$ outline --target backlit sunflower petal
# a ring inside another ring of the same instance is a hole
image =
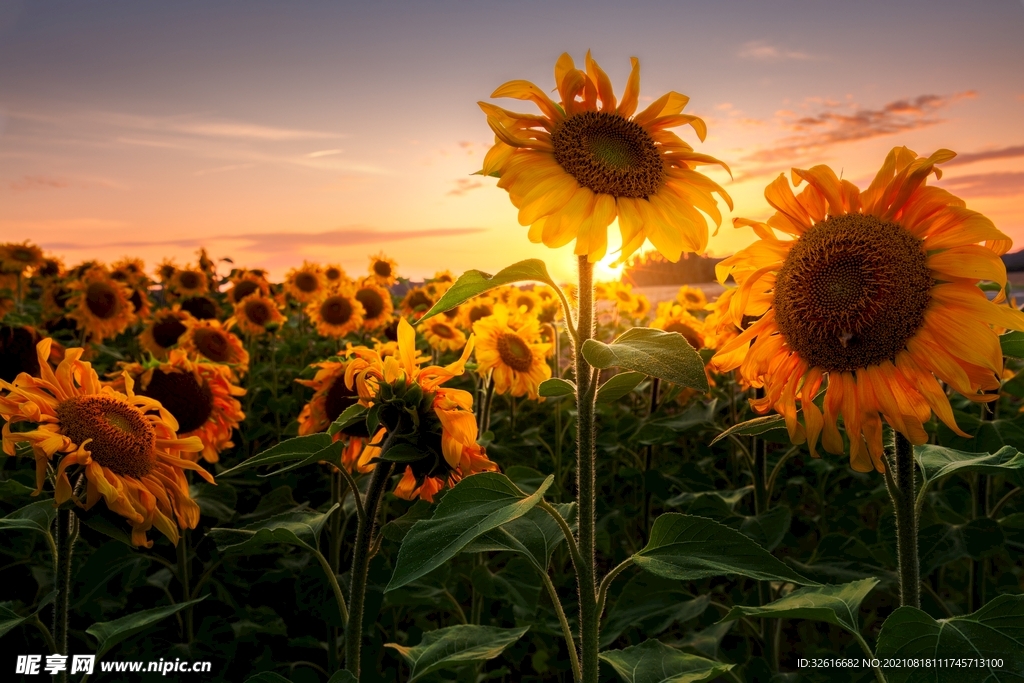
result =
[[[639,102],[640,82],[640,66],[639,61],[636,57],[631,57],[631,71],[629,76],[620,102],[617,109],[617,113],[622,116],[627,118],[633,115]]]
[[[689,101],[689,97],[674,91],[670,91],[654,101],[640,113],[633,118],[633,121],[642,126],[645,126],[656,118],[678,114],[683,110]]]
[[[555,122],[561,121],[564,117],[554,102],[548,97],[546,93],[533,83],[523,80],[512,80],[500,86],[491,94],[490,98],[501,98],[505,97],[523,100],[529,100],[534,102],[548,118]]]
[[[596,85],[598,89],[598,95],[602,103],[601,111],[610,111],[616,108],[617,101],[609,78],[592,57],[589,49],[585,58],[586,69],[588,76]]]

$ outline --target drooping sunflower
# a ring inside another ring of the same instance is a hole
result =
[[[312,364],[318,370],[312,380],[297,379],[296,382],[313,389],[315,393],[309,402],[303,407],[298,418],[299,428],[298,435],[306,435],[325,431],[347,408],[358,402],[359,398],[355,390],[346,386],[345,373],[348,359],[338,359]],[[342,465],[351,472],[359,471],[366,472],[373,468],[365,462],[357,467],[357,463],[369,440],[364,423],[341,431],[335,435],[335,439],[347,439],[341,458]]]
[[[696,311],[703,310],[707,304],[707,298],[703,290],[686,285],[682,285],[679,290],[676,297],[677,302],[689,311]]]
[[[242,332],[252,335],[262,335],[273,329],[280,327],[287,319],[281,313],[276,302],[268,296],[255,292],[247,296],[235,305],[232,321]]]
[[[30,269],[35,268],[43,263],[44,258],[42,249],[26,240],[22,243],[8,243],[0,244],[0,272],[21,274]]]
[[[316,327],[318,333],[327,337],[340,338],[362,327],[365,310],[349,287],[339,287],[334,289],[324,291],[321,296],[311,301],[306,308],[306,312],[310,319]]]
[[[185,268],[176,270],[167,283],[168,290],[172,297],[177,300],[199,297],[209,292],[209,280],[206,273],[200,269]]]
[[[697,152],[668,128],[690,124],[703,142],[707,128],[701,118],[681,113],[690,98],[671,91],[634,116],[639,100],[639,60],[632,58],[632,70],[620,103],[615,96],[609,78],[587,52],[586,71],[576,69],[573,59],[565,52],[555,64],[555,83],[562,101],[554,103],[540,87],[523,80],[509,81],[492,93],[491,97],[531,100],[540,108],[542,115],[518,114],[487,103],[479,102],[496,137],[479,173],[500,177],[498,185],[507,190],[531,241],[555,248],[576,240],[575,254],[588,256],[590,263],[600,260],[607,252],[607,228],[617,216],[622,239],[621,263],[649,240],[668,260],[678,261],[683,251],[703,253],[709,236],[704,213],[720,225],[721,217],[713,192],[733,207],[726,191],[694,168],[713,163],[729,170],[722,161]]]
[[[131,378],[137,395],[157,400],[177,421],[179,438],[198,437],[203,445],[201,456],[207,462],[217,462],[222,451],[233,446],[232,433],[245,417],[237,397],[245,394],[245,389],[233,384],[230,369],[226,366],[215,363],[190,360],[183,350],[175,349],[170,352],[166,361],[125,364],[110,386],[125,393],[127,376]]]
[[[307,303],[320,295],[326,287],[324,277],[318,265],[305,260],[301,267],[291,269],[285,277],[285,292],[292,298],[301,303]]]
[[[966,436],[957,426],[940,380],[972,401],[995,399],[1004,362],[994,326],[1024,331],[1024,313],[989,300],[976,284],[985,279],[1006,286],[1006,272],[1000,257],[1012,243],[991,221],[945,190],[925,184],[930,174],[941,175],[936,165],[954,158],[954,153],[942,149],[925,158],[901,146],[891,151],[868,189],[862,191],[826,166],[792,170],[794,186],[806,181],[808,186],[795,196],[784,175],[769,185],[764,196],[777,211],[766,223],[737,219],[737,226],[752,226],[760,239],[718,265],[720,282],[731,273],[739,284],[728,311],[734,325],[742,326],[744,314],[757,320],[726,345],[712,361],[720,371],[739,367],[744,378],[765,388],[765,397],[751,403],[759,413],[773,408],[785,417],[791,438],[798,443],[806,439],[813,456],[819,436],[826,451],[840,455],[845,449],[836,421],[841,415],[850,444],[851,465],[856,471],[883,470],[882,420],[917,445],[928,440],[923,424],[933,413],[956,433]],[[823,412],[812,401],[828,377]],[[798,400],[805,422],[798,422]],[[744,358],[735,354],[749,344]]]
[[[80,360],[83,348],[70,348],[55,372],[48,364],[51,340],[46,338],[37,345],[38,378],[23,373],[12,383],[0,381],[0,416],[6,420],[2,432],[3,451],[14,456],[17,443],[30,443],[36,463],[36,493],[41,492],[50,462],[56,453],[62,455],[56,471],[55,501],[58,505],[71,500],[87,510],[103,499],[112,511],[125,517],[132,526],[132,544],[152,547],[145,534],[154,526],[176,545],[180,528],[195,528],[200,516],[198,505],[191,499],[184,469],[194,470],[211,484],[214,479],[200,466],[181,455],[202,450],[200,438],[179,438],[175,418],[155,400],[134,394],[132,379],[125,379],[125,394],[103,386],[90,364]],[[87,480],[85,503],[74,495],[67,470],[80,467]],[[11,425],[28,422],[36,426],[30,431],[12,431]]]
[[[167,359],[169,351],[177,344],[181,336],[186,332],[188,324],[196,318],[176,305],[170,309],[164,309],[157,311],[139,336],[140,346],[158,359],[163,360]]]
[[[104,339],[115,336],[125,329],[137,319],[131,301],[131,290],[124,284],[111,279],[103,268],[95,267],[86,272],[80,279],[70,283],[69,288],[72,292],[67,301],[69,311],[67,317],[76,321],[80,329],[84,329],[90,341],[101,343]]]
[[[409,290],[400,302],[400,309],[404,315],[410,316],[417,320],[432,307],[439,297],[434,294],[429,288],[425,287],[414,287]]]
[[[237,305],[245,298],[254,293],[259,293],[265,296],[269,295],[270,291],[270,284],[263,276],[258,275],[251,271],[243,270],[230,279],[232,286],[227,295],[228,299],[233,305]]]
[[[387,395],[392,400],[403,395],[417,397],[415,404],[399,411],[402,415],[414,409],[417,413],[415,438],[419,449],[425,452],[424,457],[408,464],[395,491],[395,495],[410,500],[419,498],[432,502],[435,495],[446,486],[453,486],[464,477],[479,472],[496,470],[497,466],[487,458],[485,451],[476,441],[478,434],[476,420],[472,410],[473,396],[468,392],[441,386],[448,380],[463,373],[474,346],[471,337],[459,360],[444,367],[436,366],[420,367],[423,360],[416,350],[414,329],[405,319],[398,319],[398,354],[382,358],[377,351],[359,347],[352,350],[354,357],[346,367],[346,384],[357,391],[361,404],[372,406]],[[379,432],[360,457],[359,464],[370,464],[380,453],[385,434]],[[389,429],[386,411],[382,411],[382,423]]]
[[[551,369],[545,360],[550,344],[539,343],[540,324],[533,316],[514,320],[505,305],[497,304],[493,314],[474,323],[473,330],[477,340],[476,356],[478,365],[477,372],[485,377],[490,373],[493,378],[495,391],[500,394],[510,393],[513,397],[526,395],[531,399],[540,400],[538,389],[540,383],[551,376]]]
[[[218,320],[192,320],[186,322],[186,330],[178,339],[179,347],[187,352],[216,363],[223,363],[233,367],[238,375],[243,375],[248,371],[249,355],[240,339],[224,327]]]
[[[389,287],[395,283],[397,279],[397,262],[386,256],[382,251],[376,255],[370,257],[369,274],[377,284],[383,287]]]
[[[458,351],[464,348],[467,340],[465,335],[453,322],[442,315],[434,317],[424,323],[419,324],[417,329],[432,348],[439,352],[450,351]]]
[[[390,292],[385,288],[375,283],[372,278],[368,278],[354,291],[354,297],[362,306],[364,310],[363,317],[363,328],[368,331],[378,330],[385,326],[391,321],[394,308]]]
[[[651,324],[652,328],[679,333],[695,349],[699,350],[706,347],[704,322],[690,313],[686,308],[674,302],[669,301],[658,304],[655,320]]]

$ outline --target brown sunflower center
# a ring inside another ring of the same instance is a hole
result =
[[[296,287],[301,291],[307,293],[315,292],[319,286],[318,278],[312,273],[308,272],[300,272],[295,277],[294,282]]]
[[[38,336],[28,327],[2,325],[0,329],[0,379],[11,383],[22,371],[34,376],[38,376],[40,370],[36,351]]]
[[[383,299],[378,291],[372,288],[362,288],[357,291],[355,295],[356,300],[361,303],[365,311],[365,319],[370,320],[374,320],[383,314],[385,304]]]
[[[85,301],[86,305],[91,313],[96,317],[102,319],[108,319],[116,315],[119,309],[117,293],[113,286],[105,282],[94,282],[89,284],[86,290]]]
[[[37,275],[41,277],[54,277],[60,274],[60,265],[57,261],[47,259],[37,270]]]
[[[251,299],[246,301],[243,307],[243,312],[247,319],[254,324],[261,327],[265,326],[272,316],[272,312],[266,301],[259,299]]]
[[[334,295],[325,299],[322,303],[319,310],[321,318],[330,325],[335,325],[339,326],[347,323],[351,320],[353,313],[353,307],[348,298],[340,295]]]
[[[324,272],[326,278],[331,281],[335,281],[341,279],[342,275],[341,270],[335,267],[328,267]]]
[[[551,136],[555,160],[583,186],[597,193],[609,194],[617,197],[646,198],[656,193],[664,182],[665,170],[658,150],[650,134],[640,125],[620,115],[609,112],[591,112],[587,111],[570,116],[556,126]]]
[[[409,295],[406,302],[409,308],[414,311],[420,310],[422,308],[428,308],[433,305],[432,299],[422,290],[414,290]]]
[[[529,372],[533,362],[533,355],[531,350],[524,340],[515,334],[506,332],[499,335],[497,341],[497,349],[500,357],[505,364],[514,370],[520,372]]]
[[[692,328],[679,321],[675,321],[665,327],[665,331],[679,333],[694,349],[698,349],[702,348],[699,334]]]
[[[201,277],[199,273],[192,271],[182,271],[179,277],[180,284],[183,288],[191,290],[199,288],[201,285]]]
[[[162,265],[159,269],[159,276],[164,280],[168,280],[172,278],[177,270],[171,265]]]
[[[389,262],[381,260],[374,261],[372,268],[374,273],[379,276],[387,278],[392,276],[393,269]]]
[[[231,291],[231,297],[234,302],[237,303],[241,302],[245,297],[259,290],[260,288],[259,284],[251,280],[242,280],[236,284],[234,288]]]
[[[133,311],[136,312],[140,310],[143,306],[144,302],[144,295],[141,290],[133,289],[129,300],[133,308]]]
[[[193,334],[193,341],[200,354],[215,362],[227,362],[230,358],[230,343],[225,333],[219,330],[208,328],[197,328]]]
[[[205,320],[217,318],[217,307],[215,302],[211,299],[203,296],[188,298],[181,303],[181,309],[187,311],[199,320]]]
[[[778,274],[774,295],[774,305],[777,324],[788,344],[807,362],[830,371],[849,371],[894,359],[922,324],[933,284],[921,241],[900,226],[869,215],[849,214],[831,217],[812,227],[795,243]]]
[[[484,304],[478,304],[471,307],[468,315],[470,323],[473,323],[481,319],[489,316],[493,314],[493,310],[491,306]]]
[[[346,386],[344,375],[340,375],[333,382],[327,392],[325,398],[325,412],[329,422],[333,423],[341,414],[344,410],[353,405],[359,400],[357,394]]]
[[[431,325],[431,332],[436,336],[447,340],[454,339],[456,335],[454,329],[448,324],[441,322],[436,322]]]
[[[202,427],[210,417],[213,409],[213,396],[211,387],[207,381],[197,379],[193,373],[182,371],[167,371],[155,369],[146,388],[138,390],[139,394],[158,400],[175,418],[179,423],[178,434],[184,434]]]
[[[168,348],[176,344],[181,335],[186,331],[186,327],[179,319],[172,317],[168,317],[160,320],[153,325],[152,330],[153,337],[156,343],[163,348]]]
[[[119,475],[140,478],[149,473],[156,463],[155,444],[155,433],[149,422],[140,410],[121,399],[111,396],[90,395],[72,397],[58,404],[56,412],[61,431],[78,446],[88,439],[92,439],[86,446],[95,461]]]
[[[516,304],[517,308],[525,306],[528,313],[533,310],[534,304],[534,300],[528,296],[523,295],[516,298]]]

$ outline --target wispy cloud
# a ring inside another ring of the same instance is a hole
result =
[[[1024,196],[1024,172],[993,172],[952,177],[945,176],[940,183],[942,187],[960,196],[967,197],[997,197]]]
[[[326,149],[328,150],[323,150],[312,152],[305,156],[312,158],[316,158],[335,155],[343,153],[343,149]]]
[[[256,165],[251,163],[244,164],[236,164],[201,170],[194,172],[194,176],[202,176],[210,174],[220,173],[246,169],[254,167]]]
[[[966,164],[983,161],[1020,157],[1024,156],[1024,145],[1019,145],[1004,148],[989,150],[973,153],[961,154],[946,164],[946,167]]]
[[[737,54],[738,58],[759,61],[770,62],[788,60],[810,60],[816,58],[807,53],[778,46],[762,40],[755,40],[744,43],[740,48]]]
[[[445,194],[452,196],[462,196],[475,189],[483,187],[483,183],[478,180],[467,178],[459,178],[453,182],[455,182],[456,187]]]
[[[70,186],[71,182],[66,179],[47,175],[26,175],[14,181],[10,182],[8,186],[12,191],[19,192],[62,189]]]

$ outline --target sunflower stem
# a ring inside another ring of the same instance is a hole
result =
[[[918,527],[915,500],[915,467],[913,445],[900,433],[896,431],[895,444],[895,457],[887,459],[893,466],[893,474],[886,474],[886,484],[894,506],[896,524],[897,540],[898,567],[900,580],[900,605],[920,608],[921,585],[917,535]]]
[[[182,589],[182,602],[188,602],[191,598],[189,548],[189,529],[182,529],[177,547],[178,575]],[[185,620],[183,633],[186,643],[190,645],[194,638],[194,624],[192,608],[188,607],[185,612]]]
[[[577,317],[577,343],[574,349],[577,390],[577,487],[579,522],[578,545],[581,558],[577,571],[580,611],[581,637],[581,667],[583,683],[597,683],[599,663],[599,635],[600,623],[597,607],[597,588],[595,578],[596,540],[596,443],[595,420],[596,378],[592,368],[581,353],[583,344],[594,336],[593,266],[584,254],[578,258],[578,287],[579,307]]]
[[[57,572],[55,578],[56,595],[53,613],[53,639],[56,647],[55,654],[68,655],[68,635],[69,625],[70,587],[73,548],[78,536],[78,520],[72,509],[58,509],[56,519]],[[68,671],[57,673],[55,680],[61,683],[68,683]]]
[[[482,433],[489,431],[490,418],[494,392],[494,383],[493,372],[488,377],[485,394],[482,407],[482,411],[481,422],[479,430]]]
[[[647,477],[652,465],[654,444],[650,444],[645,447],[644,476],[643,482],[644,502],[643,535],[644,539],[649,539],[652,495],[647,485]],[[652,418],[658,408],[660,379],[654,376],[651,380],[651,387],[648,418]]]
[[[563,443],[561,405],[561,401],[556,401],[554,413],[555,423],[555,448],[554,453],[555,487],[557,491],[557,500],[562,501],[562,461]],[[553,339],[553,377],[561,379],[560,354],[560,335],[556,321],[551,324],[554,330]]]
[[[358,521],[351,573],[351,583],[348,627],[345,634],[346,642],[346,668],[358,681],[360,677],[360,658],[362,643],[362,626],[365,594],[373,533],[376,522],[378,506],[388,482],[394,465],[392,462],[382,460],[377,463],[373,471],[364,499],[364,517]],[[382,455],[387,449],[387,443],[382,449]]]

